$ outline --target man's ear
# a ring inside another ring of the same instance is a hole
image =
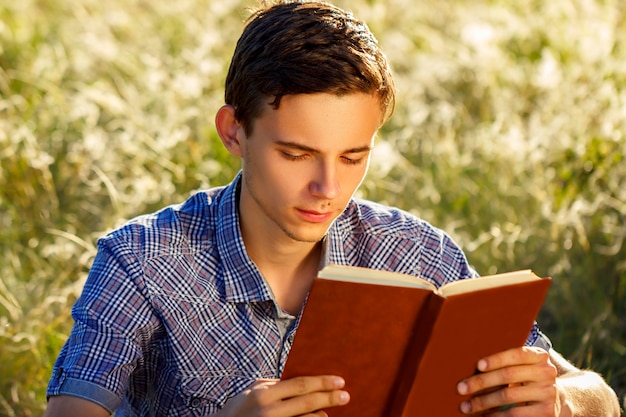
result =
[[[217,112],[215,119],[216,130],[222,142],[228,151],[235,156],[242,157],[243,153],[242,151],[241,142],[244,138],[243,129],[235,117],[235,110],[233,106],[228,104],[222,106]]]

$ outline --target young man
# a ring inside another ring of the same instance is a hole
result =
[[[258,12],[249,21],[237,45],[226,82],[226,104],[216,113],[216,127],[225,147],[242,161],[242,171],[230,185],[196,194],[186,202],[134,220],[99,241],[99,250],[82,295],[73,309],[75,326],[57,361],[48,389],[49,405],[46,416],[105,416],[114,411],[123,416],[175,415],[180,416],[281,416],[326,415],[321,410],[346,404],[350,399],[340,375],[312,376],[280,380],[304,300],[320,266],[327,263],[357,265],[421,275],[439,285],[446,281],[475,277],[460,249],[442,232],[401,210],[352,198],[365,175],[375,134],[393,110],[395,92],[387,61],[367,27],[348,13],[324,3],[281,3]],[[616,396],[597,374],[576,370],[552,350],[546,338],[534,327],[525,346],[479,360],[479,374],[458,382],[458,393],[472,394],[472,400],[458,405],[465,414],[526,416],[619,415]],[[514,403],[519,406],[505,410],[501,406]]]

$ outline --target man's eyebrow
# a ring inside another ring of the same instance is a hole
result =
[[[279,140],[275,142],[276,144],[284,147],[298,150],[313,153],[320,153],[320,150],[298,143]],[[360,147],[347,149],[340,153],[359,153],[370,152],[373,146],[367,145]]]

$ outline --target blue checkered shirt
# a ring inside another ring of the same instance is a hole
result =
[[[237,177],[231,185],[197,193],[181,205],[171,206],[154,214],[139,217],[98,241],[99,249],[81,296],[73,308],[74,327],[56,362],[47,392],[48,396],[65,394],[92,400],[119,416],[204,416],[218,411],[229,398],[241,392],[258,378],[277,378],[281,375],[294,335],[297,321],[278,307],[262,275],[246,253],[240,232],[237,205]],[[361,200],[353,200],[331,226],[326,238],[323,263],[364,266],[401,272],[423,277],[438,285],[475,276],[463,253],[446,234],[404,211]],[[535,326],[526,343],[549,348],[549,342]]]

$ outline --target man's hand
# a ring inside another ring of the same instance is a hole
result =
[[[563,416],[570,415],[567,402],[557,386],[558,368],[551,362],[549,353],[542,349],[531,347],[523,347],[505,351],[482,359],[478,362],[477,367],[480,372],[460,382],[457,388],[460,395],[471,395],[471,399],[462,403],[459,407],[463,413],[472,415],[507,416],[531,416],[535,417],[546,416],[560,416],[563,410]]]
[[[248,389],[228,401],[225,406],[217,416],[222,417],[251,417],[260,416],[269,417],[316,416],[326,416],[322,409],[348,404],[349,394],[342,390],[345,384],[343,378],[332,376],[314,376],[312,377],[298,377],[281,381],[277,380],[260,380],[256,382]]]

